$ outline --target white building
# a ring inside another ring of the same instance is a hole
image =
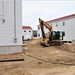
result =
[[[29,26],[22,26],[22,35],[24,38],[24,40],[27,40],[32,39],[33,33],[33,31],[31,27]]]
[[[21,27],[22,23],[22,12],[21,14],[22,10],[22,0],[0,0],[0,54],[9,54],[22,52],[22,25]]]
[[[46,22],[49,23],[51,25],[54,31],[65,31],[65,34],[64,41],[70,41],[75,40],[75,33],[74,35],[75,29],[75,14],[71,14],[71,15],[66,16],[55,19],[54,19]],[[42,37],[41,32],[40,26],[38,24],[38,37]],[[48,30],[45,28],[46,33],[48,33]]]

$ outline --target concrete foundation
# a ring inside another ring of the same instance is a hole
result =
[[[21,53],[22,51],[22,46],[20,45],[13,46],[15,45],[11,46],[0,46],[0,54],[10,54],[17,53]]]

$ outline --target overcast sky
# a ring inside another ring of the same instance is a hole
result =
[[[22,0],[22,25],[25,26],[23,25],[28,26],[26,25],[31,26],[35,31],[37,28],[37,24],[38,26],[39,22],[38,18],[40,18],[44,20],[44,21],[48,21],[53,19],[61,17],[66,15],[75,14],[75,0],[62,0],[64,1],[56,0],[35,0],[37,1],[33,0]]]

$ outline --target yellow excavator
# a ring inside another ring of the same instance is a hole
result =
[[[39,18],[39,21],[41,29],[43,40],[41,43],[43,46],[47,47],[52,45],[53,46],[57,46],[63,44],[63,40],[62,42],[64,35],[65,37],[65,32],[63,31],[53,31],[52,26],[51,26],[46,22]],[[44,26],[50,31],[48,33],[50,34],[46,35],[44,30]]]

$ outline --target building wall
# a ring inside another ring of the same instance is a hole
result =
[[[39,24],[37,27],[38,28],[37,33],[37,37],[42,37],[42,34],[41,29]],[[45,34],[48,35],[49,30],[45,27],[44,28]]]
[[[37,37],[40,37],[38,38],[42,37],[42,35],[40,25],[37,25]]]
[[[32,39],[33,33],[32,29],[22,29],[22,37],[23,35],[25,39]]]
[[[57,22],[51,23],[53,28],[53,30],[58,31],[65,31],[65,34],[64,41],[70,41],[75,40],[75,33],[74,35],[75,29],[74,30],[75,26],[75,17],[72,18],[67,19],[63,19],[63,20]],[[63,25],[63,22],[65,22],[65,25]],[[58,24],[58,26],[55,25]],[[49,22],[49,24],[50,24],[50,23]]]
[[[22,25],[21,27],[22,23],[22,12],[21,14],[22,10],[22,1],[21,0],[17,1],[19,0],[15,0],[15,6],[16,4],[15,8],[16,12],[15,10],[15,18],[16,16],[15,21],[16,21],[14,24],[14,0],[1,0],[3,1],[0,0],[0,12],[1,10],[0,17],[0,48],[1,46],[0,52],[1,50],[4,46],[7,47],[14,45],[15,47],[15,45],[18,46],[20,45],[21,48],[19,49],[23,48],[21,47],[22,43]],[[16,52],[22,52],[21,51],[23,50],[17,50]],[[11,52],[10,53],[15,53],[15,52],[15,51],[12,52],[10,49]],[[5,21],[6,22],[3,22],[3,18]],[[0,53],[2,53],[1,51]]]
[[[75,32],[75,29],[74,28],[75,28],[75,17],[67,18],[66,19],[61,19],[62,20],[54,21],[54,22],[48,22],[50,25],[52,25],[53,31],[65,31],[65,37],[64,37],[64,41],[72,41],[72,40],[75,40],[75,34],[74,33]],[[38,30],[38,33],[40,33],[40,35],[41,35],[41,29],[40,30]],[[46,33],[48,32],[47,29],[45,29]],[[63,25],[63,22],[65,23],[65,25]],[[41,36],[40,36],[41,37]]]
[[[37,30],[33,30],[33,36],[36,37],[37,37]]]

